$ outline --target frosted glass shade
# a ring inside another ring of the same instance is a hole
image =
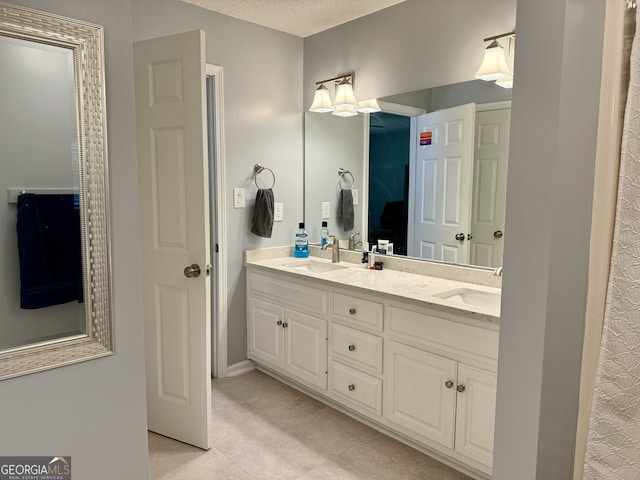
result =
[[[356,110],[362,113],[371,113],[378,112],[381,110],[376,99],[371,99],[369,100],[361,101],[358,106]]]
[[[344,79],[338,84],[336,96],[333,103],[333,107],[338,108],[355,108],[358,106],[358,102],[354,94],[352,85],[348,80]]]
[[[332,103],[330,97],[328,89],[324,85],[320,85],[316,90],[314,95],[314,99],[309,111],[314,112],[321,113],[325,113],[333,111]]]
[[[511,76],[511,72],[507,64],[504,49],[495,39],[490,45],[486,48],[484,58],[481,65],[475,75],[475,78],[481,79],[487,81],[494,81],[504,77]]]
[[[513,77],[511,76],[507,76],[509,77],[504,77],[500,79],[498,79],[495,83],[499,86],[504,88],[511,89],[513,86]]]
[[[334,115],[342,117],[348,117],[357,115],[358,113],[354,107],[336,107],[332,113]]]

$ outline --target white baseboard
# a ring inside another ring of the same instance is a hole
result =
[[[253,362],[249,360],[243,360],[245,361],[238,362],[227,367],[227,377],[232,377],[237,376],[255,369],[255,366]]]

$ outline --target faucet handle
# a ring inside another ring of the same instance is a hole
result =
[[[350,240],[354,241],[356,236],[361,234],[358,232],[351,234],[349,238],[350,238]]]

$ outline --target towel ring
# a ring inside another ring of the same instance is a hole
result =
[[[265,171],[265,170],[271,173],[272,179],[272,186],[267,188],[273,188],[275,185],[276,180],[275,175],[272,170],[258,163],[254,165],[254,181],[256,185],[256,186],[259,190],[260,188],[257,182],[258,176],[261,172]]]
[[[340,168],[338,169],[339,179],[339,183],[341,188],[351,189],[354,185],[355,181],[355,179],[353,175],[350,171],[344,169],[344,168]],[[349,185],[348,179],[344,178],[347,174],[351,177],[351,181]],[[343,179],[346,183],[347,181],[347,186],[343,187],[342,183]]]

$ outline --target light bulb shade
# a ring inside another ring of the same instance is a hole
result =
[[[499,86],[503,88],[509,89],[513,88],[513,77],[511,76],[507,76],[509,77],[504,77],[500,79],[498,79],[495,83]]]
[[[372,113],[381,111],[381,110],[376,99],[369,99],[371,100],[360,101],[356,110],[362,113]]]
[[[333,103],[333,107],[338,108],[355,108],[359,105],[354,93],[352,85],[349,80],[345,78],[338,84],[336,96]]]
[[[482,63],[475,75],[475,78],[481,79],[487,81],[494,81],[504,77],[511,76],[511,72],[507,64],[504,48],[495,40],[486,48]]]
[[[328,89],[322,84],[315,90],[314,99],[309,111],[314,112],[321,113],[325,113],[333,111],[332,103],[330,97]]]
[[[337,116],[344,117],[348,117],[357,115],[358,113],[354,107],[338,107],[333,110],[332,114]]]

